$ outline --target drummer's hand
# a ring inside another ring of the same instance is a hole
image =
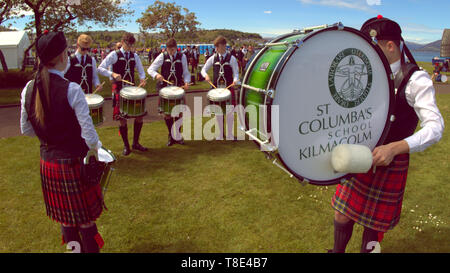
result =
[[[383,145],[376,147],[372,153],[373,159],[373,166],[388,166],[396,155],[405,153],[409,153],[409,146],[407,142],[403,140],[401,141],[393,142],[386,145]]]
[[[140,82],[139,86],[141,86],[141,87],[145,86],[147,82],[146,79],[141,79]]]
[[[97,90],[97,92],[102,90],[103,89],[103,85],[99,84],[100,85],[97,85],[95,90]]]
[[[209,75],[206,75],[205,80],[205,81],[210,82],[211,81]]]
[[[162,82],[164,79],[164,77],[160,74],[159,73],[156,77],[156,80],[160,82]]]
[[[184,90],[188,90],[189,88],[189,84],[187,83],[185,83],[183,87]]]
[[[112,75],[113,79],[116,81],[121,81],[122,79],[121,75],[113,72]]]

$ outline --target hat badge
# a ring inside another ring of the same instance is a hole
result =
[[[377,32],[375,29],[371,29],[373,30],[370,30],[370,36],[372,37],[376,37],[378,33]]]

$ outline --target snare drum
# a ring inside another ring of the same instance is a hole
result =
[[[104,119],[103,114],[103,109],[104,99],[102,96],[95,94],[86,94],[85,97],[90,111],[90,115],[92,119],[94,126],[98,126],[102,124]]]
[[[317,185],[327,185],[340,183],[352,174],[336,173],[331,164],[331,152],[338,144],[358,144],[367,146],[372,150],[384,141],[393,120],[394,92],[393,76],[388,62],[380,48],[358,30],[346,27],[339,23],[331,27],[323,26],[320,30],[296,32],[282,36],[269,43],[258,53],[250,64],[243,79],[241,88],[239,118],[247,135],[254,140],[275,164],[290,175],[302,181]]]
[[[112,166],[116,160],[116,158],[113,153],[109,150],[103,147],[98,150],[98,161],[104,163],[104,169],[100,184],[102,191],[103,197],[105,196],[109,183],[112,173],[114,170]]]
[[[231,105],[231,98],[232,98],[230,90],[223,88],[218,88],[208,91],[207,96],[208,99],[210,104],[210,112],[215,114],[218,115],[223,115],[228,112],[227,111],[227,105]]]
[[[128,86],[121,89],[120,94],[120,113],[123,117],[128,118],[134,118],[144,116],[147,114],[145,105],[147,93],[145,89],[138,87]]]
[[[162,112],[167,115],[171,115],[172,110],[175,106],[179,105],[184,104],[184,101],[185,93],[184,89],[179,87],[173,86],[167,86],[169,87],[162,88],[159,92],[159,97],[160,99],[159,104],[160,112]]]

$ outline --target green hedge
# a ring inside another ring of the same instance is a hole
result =
[[[26,84],[27,82],[33,78],[35,72],[31,71],[27,70],[28,71],[23,72],[16,70],[11,70],[7,72],[1,71],[0,72],[0,88],[23,88]]]

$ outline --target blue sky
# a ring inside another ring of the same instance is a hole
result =
[[[450,0],[444,0],[229,0],[225,1],[189,0],[163,1],[165,2],[173,2],[188,9],[196,14],[201,28],[207,29],[224,28],[242,31],[259,33],[264,37],[272,37],[290,32],[294,29],[300,29],[304,27],[342,22],[346,26],[358,28],[368,19],[380,14],[396,21],[401,25],[405,40],[421,43],[428,43],[441,39],[443,30],[450,27]],[[139,26],[135,21],[141,14],[153,1],[143,0],[121,0],[128,3],[135,14],[129,17],[125,25],[116,28],[123,29],[133,32],[139,32]],[[23,28],[24,20],[20,20],[13,26],[19,29]],[[93,25],[93,29],[102,29],[104,28]]]

